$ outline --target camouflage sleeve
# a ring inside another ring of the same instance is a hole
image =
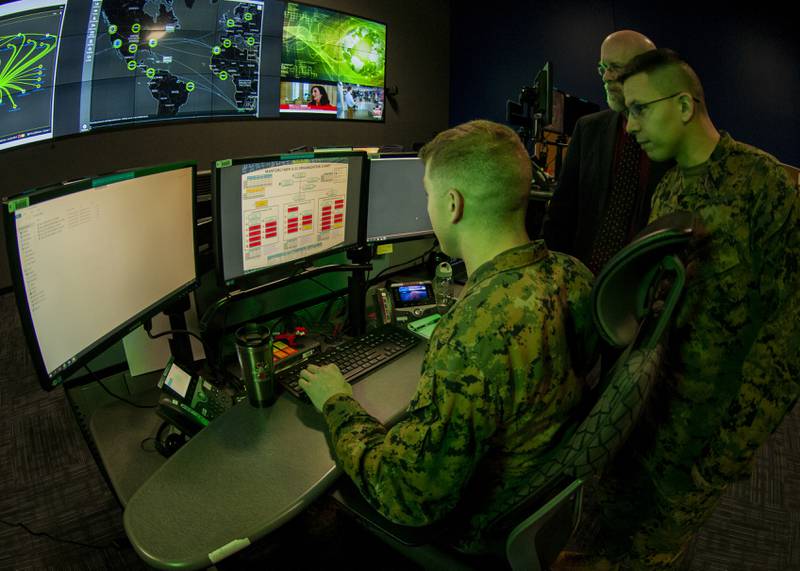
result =
[[[797,347],[800,336],[800,267],[800,198],[778,164],[760,165],[750,176],[750,181],[759,181],[753,195],[756,201],[750,219],[752,260],[760,274],[760,291],[751,293],[760,300],[751,308],[752,318],[764,317],[743,364],[741,386],[725,416],[726,420],[710,443],[703,458],[693,472],[700,485],[719,487],[742,476],[748,468],[757,449],[776,429],[797,398],[800,391],[800,352]]]
[[[490,383],[485,382],[480,369],[465,353],[458,343],[450,343],[441,349],[424,372],[406,418],[388,431],[350,397],[340,396],[332,397],[322,409],[331,433],[336,457],[340,467],[350,476],[365,498],[383,515],[395,523],[416,526],[426,525],[441,519],[454,508],[476,465],[487,449],[489,439],[496,429],[496,395],[490,393]]]

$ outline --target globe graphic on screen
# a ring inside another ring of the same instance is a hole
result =
[[[382,75],[384,67],[385,53],[385,47],[384,38],[376,32],[365,27],[358,27],[352,29],[345,34],[340,41],[345,63],[356,73],[369,78]]]

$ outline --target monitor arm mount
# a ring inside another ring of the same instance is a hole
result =
[[[506,123],[519,127],[517,131],[527,151],[534,161],[542,160],[541,156],[537,158],[533,156],[533,144],[544,142],[544,130],[543,119],[545,110],[539,109],[539,86],[525,86],[521,88],[517,103],[508,99],[506,110]]]
[[[517,132],[532,161],[533,175],[532,186],[548,191],[552,190],[552,180],[545,170],[547,159],[547,149],[545,144],[543,123],[545,110],[539,108],[539,85],[522,87],[517,102],[508,99],[506,109],[506,123],[518,127]],[[539,156],[534,156],[534,144],[539,142]]]
[[[354,276],[358,275],[364,276],[366,272],[372,270],[372,265],[367,262],[360,263],[340,264],[331,264],[320,266],[307,266],[303,269],[288,276],[244,290],[237,290],[229,292],[207,308],[200,320],[200,333],[206,344],[207,352],[210,350],[217,354],[208,355],[208,362],[216,369],[220,368],[222,361],[222,349],[221,345],[225,330],[224,318],[220,318],[221,314],[219,310],[232,302],[241,300],[288,284],[298,280],[330,272],[352,272]],[[351,297],[362,297],[355,295],[351,290]],[[351,299],[351,309],[355,301]],[[360,331],[356,326],[356,332]],[[222,373],[219,369],[216,373]],[[353,283],[349,282],[352,288]],[[353,276],[349,280],[354,280]],[[361,310],[363,316],[363,306]]]

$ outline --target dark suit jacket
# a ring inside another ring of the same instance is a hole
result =
[[[585,116],[578,120],[569,144],[559,180],[544,221],[542,234],[548,246],[552,250],[568,253],[587,263],[610,192],[614,154],[618,125],[622,118],[621,114],[610,110],[606,110]],[[674,162],[651,163],[646,192],[638,196],[633,215],[634,234],[646,225],[650,211],[650,200],[655,187]]]

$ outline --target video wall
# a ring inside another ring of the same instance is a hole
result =
[[[255,118],[325,118],[333,120],[383,121],[386,26],[377,22],[305,4],[270,0],[20,0],[0,5],[0,149],[109,127],[165,121],[236,117]]]

